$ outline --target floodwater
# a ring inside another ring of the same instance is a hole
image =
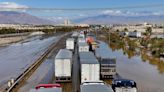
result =
[[[120,78],[131,79],[137,82],[138,92],[164,92],[164,61],[160,61],[159,59],[156,59],[152,57],[150,57],[144,53],[140,54],[127,54],[129,53],[133,53],[135,52],[131,52],[127,51],[127,52],[122,49],[115,48],[119,44],[112,44],[112,47],[109,43],[109,45],[103,42],[100,42],[100,48],[104,48],[109,49],[104,53],[106,54],[110,56],[110,55],[116,57],[117,65],[117,73],[122,77]],[[111,83],[111,80],[105,80],[106,82]]]
[[[3,47],[0,50],[0,86],[4,85],[6,86],[8,80],[12,78],[16,78],[18,76],[32,64],[33,64],[36,59],[43,54],[46,50],[52,43],[57,42],[57,40],[61,37],[59,36],[53,36],[45,38],[41,36],[36,36],[38,37],[33,37],[25,40],[21,42],[9,45],[10,46]],[[2,90],[1,88],[0,90]]]

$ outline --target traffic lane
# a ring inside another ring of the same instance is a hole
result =
[[[79,92],[80,90],[80,77],[79,79],[80,75],[79,77],[80,66],[78,58],[78,47],[76,43],[75,48],[75,49],[73,57],[73,72],[72,75],[73,73],[72,78],[73,85],[72,83],[73,87],[73,92]]]
[[[70,37],[71,34],[69,33],[67,33],[64,35],[65,37],[61,39],[61,41],[57,44],[59,45],[55,47],[53,51],[49,54],[47,58],[49,59],[53,59],[53,62],[54,62],[55,57],[59,50],[61,49],[65,49],[66,45],[66,42],[65,42],[68,37]],[[62,83],[58,82],[60,85],[61,83],[62,88],[62,92],[72,92],[72,82],[68,82]],[[55,81],[55,77],[54,77],[52,83],[57,83]],[[55,70],[55,65],[53,70],[55,71],[54,68]],[[55,76],[55,74],[53,75]],[[53,64],[54,64],[55,63],[53,63]]]

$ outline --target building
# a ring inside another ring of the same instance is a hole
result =
[[[71,24],[69,20],[67,18],[64,22],[64,25],[67,26]]]
[[[128,36],[130,37],[134,37],[138,38],[142,36],[141,32],[128,32]]]

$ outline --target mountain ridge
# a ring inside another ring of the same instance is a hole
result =
[[[146,22],[151,23],[162,24],[160,23],[164,24],[164,15],[154,15],[138,16],[125,16],[117,15],[119,16],[113,15],[107,15],[103,14],[101,15],[94,16],[90,17],[87,17],[79,19],[74,20],[74,22],[79,23],[95,24],[129,24],[134,23],[134,24]]]
[[[23,12],[8,11],[0,11],[0,24],[32,24],[36,25],[47,24],[56,24],[52,21],[48,20],[37,17]]]

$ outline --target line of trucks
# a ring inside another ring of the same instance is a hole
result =
[[[78,51],[78,61],[73,61],[76,62],[80,62],[80,84],[81,82],[80,88],[80,92],[137,92],[137,89],[136,84],[133,80],[119,79],[114,79],[112,83],[112,86],[105,83],[100,79],[113,78],[114,75],[116,75],[116,59],[108,57],[101,57],[101,54],[95,54],[99,52],[97,51],[96,53],[96,48],[92,48],[95,47],[97,47],[95,43],[96,42],[87,41],[86,38],[87,38],[86,32],[82,32],[78,33],[79,32],[74,32],[71,37],[66,40],[66,49],[60,49],[56,56],[54,61],[55,69],[55,82],[71,82],[72,80],[72,72],[73,56],[74,52],[75,54],[75,49],[79,50]],[[57,87],[55,86],[56,89],[61,89],[61,87],[59,86]],[[30,91],[33,92],[45,92],[43,91]],[[54,92],[63,92],[60,90],[56,91],[52,91]],[[51,92],[51,91],[44,91],[47,92]],[[48,90],[50,88],[46,89]],[[45,88],[47,87],[42,87]],[[51,86],[50,89],[52,88]]]

